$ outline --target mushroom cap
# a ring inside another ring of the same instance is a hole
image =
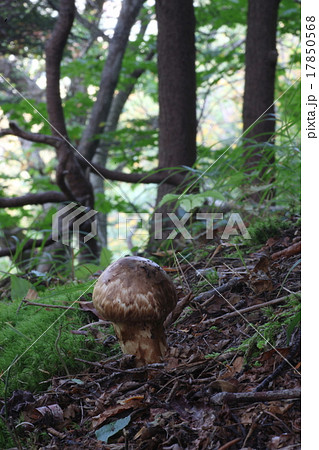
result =
[[[128,322],[132,323],[143,322],[163,322],[169,313],[175,308],[177,301],[177,295],[172,281],[162,268],[151,260],[145,258],[134,256],[121,258],[106,268],[99,278],[94,288],[93,295],[93,303],[98,312],[105,320],[109,320],[113,322]]]

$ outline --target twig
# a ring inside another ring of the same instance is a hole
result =
[[[180,315],[184,309],[190,302],[193,298],[193,294],[190,292],[178,302],[174,310],[169,314],[164,323],[164,328],[168,328],[171,324],[175,322]]]
[[[27,301],[29,300],[24,299],[23,302],[27,305],[43,307],[50,308],[57,308],[69,310],[77,310],[79,309],[74,307],[68,306],[59,305],[45,304],[33,302]]]
[[[113,372],[123,373],[138,372],[142,372],[146,370],[148,368],[155,369],[160,368],[161,370],[164,366],[164,364],[160,363],[156,363],[147,365],[142,367],[132,368],[123,370],[118,367],[111,366],[107,364],[97,363],[99,362],[93,362],[78,358],[73,358],[77,361],[81,362],[98,367],[109,370]]]
[[[69,371],[65,362],[62,353],[61,355],[61,350],[59,346],[59,341],[61,336],[62,326],[60,326],[59,329],[57,337],[55,341],[55,345],[56,351],[61,362],[61,363],[63,366],[68,377],[70,375]]]
[[[83,359],[78,358],[74,358],[75,361],[77,361],[87,364],[97,367],[102,368],[103,366],[103,365],[97,362],[88,361]]]
[[[221,286],[219,286],[208,291],[200,294],[193,299],[197,302],[201,301],[206,300],[203,306],[207,304],[212,300],[215,295],[220,293],[220,294],[230,289],[236,285],[244,279],[241,277],[234,277],[228,282]]]
[[[256,387],[255,392],[257,392],[261,391],[267,387],[271,381],[272,381],[276,378],[284,371],[286,367],[289,363],[292,364],[292,361],[294,357],[300,348],[301,338],[301,331],[299,328],[295,343],[293,344],[289,353],[285,359],[280,363],[273,373],[268,376]]]
[[[241,438],[236,438],[232,440],[220,447],[219,448],[218,450],[226,450],[241,440]]]
[[[237,393],[221,392],[210,397],[211,402],[216,405],[223,405],[224,403],[233,404],[231,403],[256,402],[262,402],[279,400],[292,399],[299,399],[301,396],[301,389],[284,389],[286,390],[274,391],[253,392]]]
[[[56,437],[57,437],[62,440],[63,439],[67,436],[66,435],[62,433],[58,432],[58,431],[51,427],[48,427],[46,431],[52,435]]]
[[[294,296],[300,295],[300,292],[297,293],[292,295],[286,296],[256,305],[231,312],[206,321],[205,320],[204,324],[212,324],[220,320],[222,320],[237,316],[249,312],[280,303],[290,299]]]

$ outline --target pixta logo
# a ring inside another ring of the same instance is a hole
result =
[[[89,234],[85,234],[83,241],[85,243],[97,235],[97,211],[93,210],[89,210],[86,207],[77,205],[76,203],[72,202],[53,215],[52,220],[52,240],[57,242],[60,241],[64,244],[79,249],[80,245],[80,226],[84,223],[88,221],[91,229]],[[72,241],[70,238],[72,236]]]
[[[131,214],[119,213],[118,219],[119,239],[125,239],[132,234],[139,235],[143,235],[147,236],[150,222],[152,216],[146,213],[138,214]],[[241,234],[244,239],[252,239],[239,213],[232,213],[229,217],[221,238],[227,241],[231,236],[235,236]],[[190,240],[195,239],[185,227],[188,220],[192,217],[192,213],[185,213],[182,217],[178,217],[175,213],[170,212],[166,214],[174,227],[174,228],[166,239],[174,239],[179,232],[185,239]],[[205,221],[206,233],[206,239],[214,239],[214,221],[223,219],[223,213],[196,213],[195,219]],[[154,223],[154,238],[161,240],[163,237],[163,218],[162,213],[155,213],[153,217]]]

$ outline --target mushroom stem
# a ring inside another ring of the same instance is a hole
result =
[[[113,323],[115,331],[120,343],[123,353],[128,354],[135,355],[136,359],[136,365],[140,366],[161,361],[166,351],[167,347],[163,324],[159,323],[151,324],[146,322],[142,324],[131,323],[131,325],[119,323]]]

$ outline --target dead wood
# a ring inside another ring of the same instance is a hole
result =
[[[291,367],[292,366],[292,362],[296,354],[300,351],[301,337],[301,330],[299,329],[294,342],[289,353],[285,359],[280,363],[273,373],[268,376],[255,388],[255,392],[258,392],[263,390],[289,366]]]
[[[212,319],[210,319],[204,322],[206,324],[212,324],[220,320],[224,320],[238,315],[242,315],[248,312],[251,312],[262,308],[267,307],[287,301],[301,294],[300,293],[299,291],[298,293],[271,300],[260,304],[238,310],[236,310],[234,306],[235,311],[217,317]]]
[[[42,307],[49,308],[54,308],[70,310],[77,310],[79,309],[71,306],[58,305],[46,304],[31,302],[27,300],[23,300],[23,301],[26,305]]]
[[[175,322],[181,314],[185,307],[190,303],[193,298],[193,294],[190,292],[178,302],[175,308],[168,316],[164,323],[164,328],[168,328],[171,324]]]
[[[301,398],[301,390],[296,388],[297,389],[288,389],[276,391],[251,392],[239,393],[220,392],[210,397],[211,402],[216,405],[223,405],[224,403],[231,404],[239,404],[245,402],[264,402],[280,400],[293,399],[297,399]]]
[[[216,294],[220,294],[229,290],[235,286],[242,281],[243,281],[242,277],[234,277],[228,282],[221,286],[219,286],[210,290],[200,294],[194,298],[194,302],[199,302],[205,300],[206,300],[204,304],[206,306],[213,298]]]

